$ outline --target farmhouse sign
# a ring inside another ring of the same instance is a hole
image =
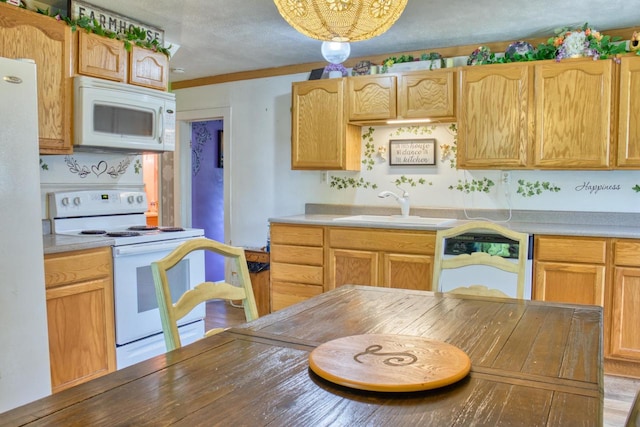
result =
[[[138,27],[144,29],[147,35],[147,41],[151,42],[156,38],[162,47],[164,44],[164,30],[159,29],[113,12],[97,7],[85,2],[76,0],[68,0],[68,13],[71,19],[79,19],[83,17],[88,17],[97,20],[101,27],[119,34],[127,31],[132,27]]]
[[[389,163],[391,166],[398,165],[435,165],[435,139],[420,139],[416,140],[389,140]]]

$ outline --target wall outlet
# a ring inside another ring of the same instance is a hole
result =
[[[504,184],[509,185],[511,181],[511,178],[510,171],[502,171],[501,174],[501,182]]]

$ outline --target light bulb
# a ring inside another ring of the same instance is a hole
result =
[[[349,56],[350,52],[350,44],[347,42],[325,41],[322,43],[321,50],[322,56],[329,62],[335,64],[339,64],[346,60]]]

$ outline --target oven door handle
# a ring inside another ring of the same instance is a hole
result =
[[[126,256],[151,253],[158,252],[169,252],[173,250],[179,246],[187,240],[177,240],[175,241],[154,243],[152,244],[135,245],[118,247],[114,247],[114,252],[113,250],[114,257]]]

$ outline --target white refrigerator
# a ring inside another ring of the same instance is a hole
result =
[[[39,169],[36,67],[34,63],[9,59],[0,57],[0,224],[2,230],[0,234],[0,413],[51,394],[46,305]]]

